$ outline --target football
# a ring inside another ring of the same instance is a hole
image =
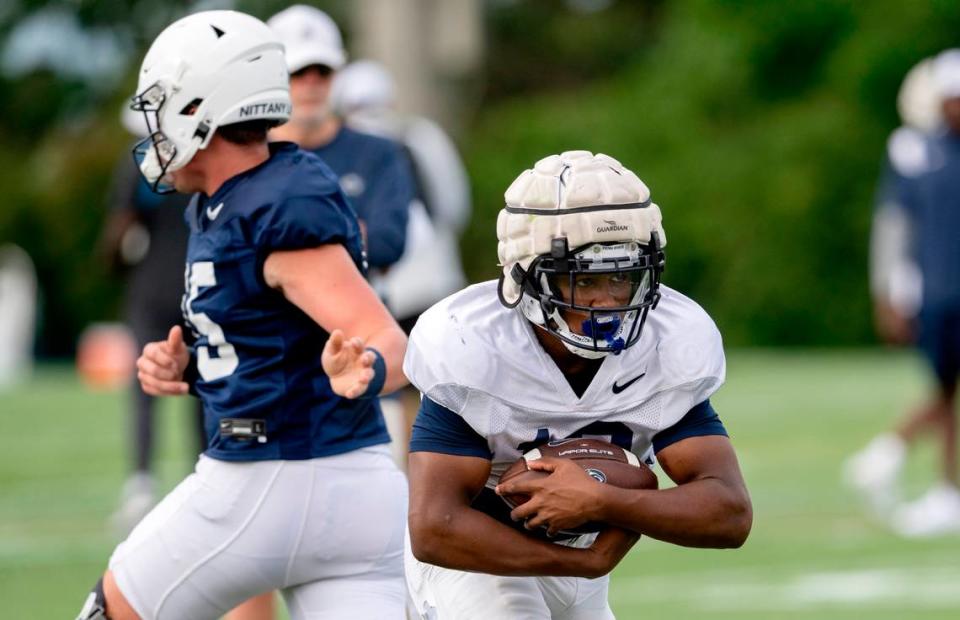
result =
[[[529,462],[545,457],[553,457],[573,460],[593,478],[601,483],[629,489],[658,489],[658,480],[652,470],[633,453],[611,443],[595,439],[568,439],[548,443],[527,452],[504,472],[499,479],[499,483],[514,480],[535,479],[545,477],[550,473],[529,469]],[[560,532],[565,535],[575,535],[597,532],[603,528],[603,523],[589,522],[571,530]],[[530,499],[528,495],[522,494],[502,495],[503,501],[512,509],[524,503]]]

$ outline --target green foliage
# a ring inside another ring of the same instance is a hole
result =
[[[489,41],[483,110],[463,140],[474,187],[476,213],[462,245],[471,280],[496,276],[495,221],[505,188],[517,174],[545,155],[571,148],[610,153],[640,174],[664,211],[669,242],[666,282],[695,297],[715,316],[729,342],[749,344],[843,344],[867,342],[871,337],[866,279],[866,248],[873,189],[887,134],[898,124],[894,99],[905,72],[920,59],[959,42],[960,4],[946,0],[927,2],[808,0],[795,2],[686,0],[612,3],[603,11],[580,14],[553,0],[485,3]],[[128,138],[116,121],[121,102],[135,87],[129,79],[120,94],[106,94],[88,84],[40,71],[18,77],[0,77],[0,181],[5,190],[5,206],[0,211],[0,243],[12,241],[25,247],[37,263],[44,297],[42,353],[66,354],[85,323],[117,317],[119,287],[100,267],[92,252],[105,210],[103,204],[113,162],[124,155]],[[78,4],[78,20],[87,27],[111,27],[127,37],[133,59],[163,25],[183,12],[187,2],[97,0]],[[0,41],[30,10],[58,3],[34,0],[0,13]],[[264,18],[286,5],[282,0],[241,0],[236,6]],[[352,7],[343,0],[318,3],[345,23]]]
[[[489,11],[487,23],[490,40],[487,51],[487,96],[495,99],[520,93],[553,92],[576,88],[600,75],[606,75],[631,57],[655,33],[661,2],[617,2],[601,13],[584,14],[562,9],[556,0],[527,0]]]
[[[23,247],[34,260],[42,290],[42,330],[41,351],[59,355],[71,349],[80,330],[91,321],[117,319],[120,285],[109,277],[104,265],[94,251],[106,208],[106,192],[116,157],[124,155],[128,137],[115,121],[118,105],[109,105],[110,119],[92,119],[51,132],[23,157],[17,158],[16,151],[0,148],[0,153],[10,153],[9,165],[0,167],[0,183],[17,189],[13,194],[12,209],[0,217],[0,242],[4,241],[4,230],[12,233],[10,240]]]
[[[496,276],[495,221],[505,188],[517,174],[545,155],[572,148],[610,153],[639,174],[663,209],[668,240],[666,283],[694,296],[715,316],[728,342],[739,344],[850,344],[870,340],[866,255],[873,191],[886,136],[897,125],[894,102],[901,78],[916,61],[953,44],[960,7],[944,3],[909,5],[891,2],[718,3],[694,0],[670,3],[657,17],[658,31],[653,41],[640,39],[633,55],[607,64],[617,72],[560,94],[532,94],[488,104],[468,139],[467,154],[475,191],[476,217],[463,243],[470,277],[480,279]]]

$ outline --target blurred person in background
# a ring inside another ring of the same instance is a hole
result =
[[[400,260],[373,282],[403,329],[409,334],[421,313],[438,301],[467,285],[459,250],[459,237],[469,220],[471,211],[469,180],[462,160],[453,141],[438,124],[424,117],[400,115],[396,110],[396,87],[393,79],[385,67],[373,60],[354,61],[336,74],[332,91],[334,109],[351,127],[393,139],[402,144],[410,158],[417,183],[417,199],[411,204],[407,233],[406,249]],[[419,406],[419,392],[409,387],[399,398],[386,399],[381,403],[393,441],[394,455],[399,465],[405,466],[410,426]]]
[[[0,389],[13,386],[29,378],[33,368],[33,350],[36,320],[37,294],[37,278],[33,262],[25,250],[15,244],[2,244],[0,248],[0,340],[3,344],[0,348]]]
[[[871,241],[871,287],[874,298],[876,323],[880,334],[888,342],[900,344],[915,342],[933,370],[934,387],[926,402],[906,414],[891,431],[879,435],[845,463],[846,482],[862,493],[877,513],[889,516],[894,530],[908,538],[960,532],[960,491],[958,487],[956,393],[960,362],[960,49],[951,49],[916,67],[905,81],[900,98],[901,114],[907,124],[894,132],[888,143],[886,172],[880,186]],[[938,444],[940,479],[920,499],[899,506],[899,478],[910,446],[926,433]]]
[[[471,214],[471,201],[468,175],[456,146],[448,134],[435,122],[422,116],[402,115],[396,111],[396,86],[393,78],[384,66],[374,61],[360,60],[348,65],[335,76],[332,95],[334,110],[353,128],[393,139],[401,143],[409,152],[418,185],[418,198],[435,231],[436,239],[444,239],[449,232],[458,236],[468,224]],[[434,286],[454,292],[466,283],[460,264],[459,252],[447,256],[454,262]],[[411,297],[409,301],[393,302],[402,313],[413,314],[407,307],[417,305],[418,299]],[[417,246],[404,254],[404,260],[416,255],[422,249]],[[427,302],[419,310],[425,310],[433,302]],[[437,293],[424,294],[424,301]]]
[[[188,207],[187,292],[182,307],[193,341],[188,348],[180,325],[173,326],[164,340],[147,344],[137,363],[142,388],[152,395],[196,394],[203,401],[208,442],[194,472],[161,501],[113,552],[107,569],[81,608],[79,620],[213,620],[256,594],[282,589],[292,620],[320,617],[401,620],[406,602],[402,565],[406,480],[392,462],[376,395],[399,389],[407,382],[400,369],[407,338],[362,276],[366,268],[359,224],[335,176],[319,158],[290,143],[268,143],[268,129],[290,118],[291,103],[283,44],[265,23],[235,11],[205,11],[178,20],[159,35],[144,58],[132,106],[143,113],[151,133],[136,147],[141,172],[154,190],[196,194]]]
[[[372,280],[391,269],[404,253],[409,210],[415,195],[415,181],[407,158],[398,144],[391,140],[350,129],[333,111],[330,94],[335,73],[345,65],[347,57],[339,27],[325,12],[310,6],[293,5],[271,17],[267,22],[284,44],[287,64],[290,75],[290,92],[293,108],[289,122],[271,131],[270,139],[291,141],[319,156],[338,175],[340,185],[354,209],[361,223]],[[265,620],[274,617],[274,597],[269,592],[252,599],[229,614],[230,620]],[[396,415],[391,415],[389,425],[394,445],[405,425],[396,423]]]
[[[285,45],[293,108],[291,120],[271,132],[271,139],[291,141],[316,154],[338,175],[340,184],[356,212],[364,231],[368,263],[373,273],[386,270],[399,260],[404,251],[409,210],[415,194],[415,182],[408,160],[396,142],[351,129],[333,112],[330,95],[334,75],[347,61],[339,28],[325,12],[305,5],[294,5],[272,16],[267,23],[278,35]]]
[[[112,272],[125,277],[124,321],[133,332],[138,352],[148,343],[164,339],[171,326],[184,324],[180,306],[183,289],[183,275],[189,230],[184,222],[184,211],[191,196],[175,193],[163,195],[153,192],[138,170],[128,151],[124,151],[115,167],[108,199],[108,214],[99,242],[100,250]],[[144,393],[134,373],[130,389],[131,450],[133,470],[124,483],[119,506],[111,518],[111,524],[117,535],[124,536],[147,514],[157,501],[156,483],[152,470],[155,441],[154,437],[156,398]],[[201,401],[191,401],[193,422],[190,427],[195,453],[202,453],[206,443]],[[120,116],[124,127],[140,141],[147,136],[148,131],[142,115],[126,108]]]

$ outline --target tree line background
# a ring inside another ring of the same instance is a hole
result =
[[[865,266],[873,194],[887,136],[898,124],[894,100],[903,76],[919,60],[960,42],[960,4],[950,1],[925,2],[813,0],[791,2],[682,0],[590,2],[595,10],[584,12],[552,0],[488,0],[484,6],[488,46],[485,69],[463,86],[475,95],[458,138],[473,182],[474,216],[462,240],[465,265],[473,282],[497,275],[495,223],[505,189],[517,174],[545,155],[574,148],[611,154],[640,175],[663,210],[668,239],[665,283],[693,296],[713,314],[730,346],[849,346],[873,342]],[[123,100],[134,91],[136,67],[151,38],[167,23],[187,9],[186,2],[44,2],[35,0],[18,2],[0,10],[0,51],[6,49],[22,24],[39,10],[72,15],[83,31],[103,33],[111,41],[79,61],[95,63],[119,56],[121,65],[102,79],[41,66],[17,70],[6,55],[0,78],[0,186],[6,192],[0,214],[0,243],[11,241],[23,246],[35,261],[42,292],[38,352],[49,356],[70,355],[79,331],[90,322],[119,318],[120,283],[104,269],[93,250],[106,210],[105,201],[111,170],[131,141],[117,121]],[[286,3],[250,0],[234,5],[264,19]],[[346,15],[346,0],[316,3],[337,18]]]

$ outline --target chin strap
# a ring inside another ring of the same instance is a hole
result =
[[[523,296],[522,289],[517,296],[516,300],[512,303],[507,300],[504,291],[504,287],[506,280],[505,275],[501,272],[498,280],[497,293],[501,304],[508,308],[514,308],[521,303]],[[522,275],[523,271],[518,265],[515,265],[511,274],[514,279],[517,279],[516,273],[518,269]]]
[[[563,339],[559,339],[570,352],[582,358],[594,360],[606,357],[611,352],[605,351],[596,351],[580,347],[572,344]],[[555,334],[550,334],[555,337]]]

